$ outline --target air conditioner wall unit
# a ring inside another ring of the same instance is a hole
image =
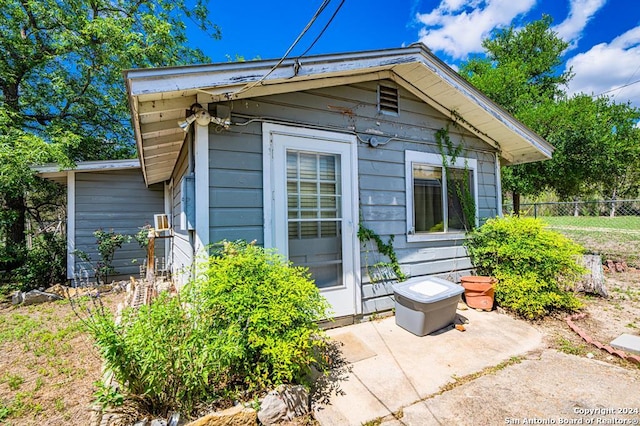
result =
[[[159,231],[166,231],[170,230],[170,227],[168,215],[164,214],[154,214],[154,228],[156,232]]]

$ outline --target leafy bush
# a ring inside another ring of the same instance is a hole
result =
[[[302,383],[310,372],[310,366],[318,362],[316,355],[325,343],[317,323],[319,319],[327,317],[329,306],[314,284],[306,268],[294,267],[281,256],[272,251],[244,242],[223,242],[220,251],[210,258],[205,274],[190,287],[190,296],[194,305],[201,308],[201,316],[213,333],[224,337],[227,342],[231,342],[236,346],[229,354],[231,358],[231,375],[243,381],[248,391],[257,391],[282,383]]]
[[[582,248],[561,234],[548,230],[540,220],[515,216],[507,216],[503,218],[490,219],[481,227],[473,231],[465,243],[472,261],[476,267],[479,274],[494,276],[499,280],[496,286],[495,300],[502,306],[530,319],[541,317],[555,310],[576,310],[582,305],[570,291],[580,279],[585,270],[577,261],[577,257],[583,252]]]
[[[149,305],[143,306],[137,311],[130,309],[124,310],[120,324],[115,323],[110,312],[101,308],[85,321],[108,367],[118,382],[123,385],[128,395],[135,395],[150,413],[164,415],[171,410],[179,410],[190,414],[198,403],[214,399],[227,382],[224,378],[227,361],[221,359],[226,353],[220,346],[220,340],[194,318],[190,318],[189,309],[183,306],[180,299],[163,294]]]
[[[52,233],[43,233],[32,238],[32,246],[27,252],[25,262],[15,272],[14,280],[19,284],[20,290],[27,291],[41,287],[48,287],[54,284],[66,281],[66,241],[63,236]]]
[[[132,236],[117,233],[112,230],[108,232],[98,228],[93,234],[96,239],[96,247],[101,259],[94,264],[89,254],[81,250],[75,250],[74,254],[84,261],[91,264],[95,273],[96,279],[99,283],[108,284],[109,275],[118,274],[113,264],[115,253],[118,249],[122,248],[122,245],[131,242]]]
[[[85,322],[106,362],[127,394],[143,402],[150,413],[164,415],[174,409],[190,416],[202,404],[229,405],[233,400],[250,398],[272,386],[283,383],[304,383],[313,367],[321,371],[326,370],[328,361],[321,355],[326,353],[327,341],[315,321],[326,316],[327,305],[305,270],[288,265],[281,257],[259,247],[239,243],[224,243],[222,250],[202,264],[203,274],[187,286],[180,297],[162,295],[151,304],[137,310],[124,310],[120,324],[116,324],[109,312],[99,306]]]

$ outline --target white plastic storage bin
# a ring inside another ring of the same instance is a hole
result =
[[[435,277],[415,277],[393,286],[396,310],[396,324],[416,335],[423,336],[431,333],[452,324],[455,319],[457,305],[461,295],[464,291],[463,287],[454,283]]]

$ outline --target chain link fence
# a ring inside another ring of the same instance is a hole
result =
[[[640,267],[640,200],[618,200],[532,203],[520,204],[520,215],[539,218],[548,224],[549,228],[561,232],[585,247],[588,252],[601,255],[605,259],[610,259],[616,261],[624,261],[631,266]],[[505,213],[513,212],[512,206],[505,206]]]

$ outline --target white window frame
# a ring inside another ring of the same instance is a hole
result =
[[[459,239],[464,239],[465,233],[460,231],[450,232],[415,233],[414,222],[414,197],[413,164],[423,164],[443,169],[443,176],[445,176],[442,155],[408,150],[405,153],[406,213],[406,223],[407,227],[406,232],[408,242],[432,241]],[[458,157],[453,162],[451,157],[447,155],[446,160],[450,167],[470,170],[473,175],[473,192],[476,210],[475,215],[476,227],[479,223],[478,188],[478,165],[476,159],[463,157]],[[446,205],[447,207],[447,182],[443,177],[443,185],[442,191],[443,197],[443,217],[447,218]]]

